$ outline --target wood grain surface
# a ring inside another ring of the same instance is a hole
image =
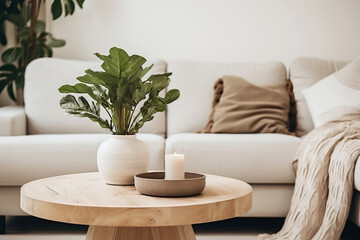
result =
[[[252,206],[252,187],[244,182],[239,180],[213,175],[206,175],[206,187],[200,195],[180,198],[167,198],[146,196],[137,192],[134,186],[119,186],[107,185],[97,172],[95,173],[87,173],[67,175],[37,180],[26,184],[21,188],[21,207],[25,212],[38,217],[61,222],[98,226],[131,227],[178,226],[221,220],[239,216],[249,211]]]
[[[149,240],[162,240],[160,239],[169,240],[196,240],[194,232],[191,225],[187,225],[185,226],[178,226],[156,227],[112,227],[94,226],[90,226],[86,236],[86,240]]]

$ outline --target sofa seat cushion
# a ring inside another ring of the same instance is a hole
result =
[[[109,137],[109,134],[53,134],[49,135],[33,135],[5,137],[0,137],[0,186],[20,186],[27,182],[37,179],[65,174],[98,171],[96,158],[98,146]],[[148,145],[150,152],[150,169],[163,169],[163,157],[165,141],[163,137],[153,134],[137,134],[138,138],[143,141]]]
[[[172,153],[176,152],[185,154],[185,171],[214,174],[240,179],[250,183],[259,183],[263,184],[272,183],[283,183],[285,184],[294,183],[294,176],[291,163],[296,151],[302,140],[302,138],[281,134],[207,134],[187,133],[171,135],[166,141],[166,153]]]

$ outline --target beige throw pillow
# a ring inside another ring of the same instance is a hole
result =
[[[290,134],[288,128],[288,115],[290,107],[288,91],[284,86],[268,87],[260,87],[252,84],[240,77],[232,76],[223,76],[223,83],[224,89],[221,98],[214,111],[213,122],[211,130],[212,133],[277,133]]]

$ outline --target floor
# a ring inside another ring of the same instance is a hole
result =
[[[7,226],[6,228],[7,234],[3,235],[0,235],[0,240],[85,240],[85,236],[87,228],[86,226],[66,224],[43,220],[33,217],[25,216],[27,217],[8,217],[6,221]],[[265,232],[272,233],[278,231],[281,227],[283,223],[283,219],[279,218],[236,218],[234,219],[204,224],[194,225],[194,229],[197,239],[198,240],[255,240],[257,235]],[[341,240],[351,240],[360,239],[360,228],[349,222],[348,222],[344,230]]]

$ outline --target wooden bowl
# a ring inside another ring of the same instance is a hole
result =
[[[205,180],[205,175],[195,173],[185,172],[185,180],[165,180],[165,172],[151,172],[149,173],[145,173],[139,174],[135,176],[135,186],[136,190],[142,194],[146,195],[162,197],[179,197],[190,196],[200,194],[204,190],[206,181]]]

